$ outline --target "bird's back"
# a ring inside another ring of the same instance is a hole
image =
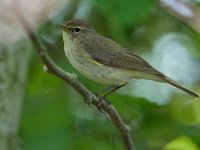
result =
[[[102,36],[96,33],[96,35],[93,34],[93,36],[89,35],[90,38],[85,38],[82,42],[83,45],[85,50],[90,56],[93,59],[99,63],[104,65],[120,69],[124,70],[135,71],[140,71],[144,73],[147,73],[154,74],[162,76],[163,74],[161,73],[155,69],[143,59],[140,57],[134,54],[130,51],[127,49],[120,46],[119,44],[112,40],[108,38]]]

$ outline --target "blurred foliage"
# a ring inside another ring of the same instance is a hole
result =
[[[74,89],[56,77],[42,71],[43,66],[34,52],[30,65],[29,76],[25,101],[24,103],[19,134],[23,150],[86,150],[120,150],[124,148],[118,132],[114,128],[105,114],[100,112],[95,108],[84,104],[82,99]],[[77,73],[80,80],[92,91],[96,91],[104,87],[87,79],[75,70],[69,63],[64,55],[62,37],[60,31],[55,28],[55,24],[63,23],[67,19],[75,17],[80,17],[76,14],[82,6],[88,5],[86,13],[80,16],[93,24],[98,32],[115,40],[125,46],[130,48],[139,50],[141,52],[145,52],[149,50],[153,42],[162,35],[169,32],[175,32],[187,34],[193,40],[196,50],[194,54],[198,58],[200,57],[196,55],[200,53],[200,36],[179,21],[167,14],[160,8],[155,0],[100,0],[89,0],[85,1],[76,1],[77,7],[73,7],[73,13],[67,11],[70,6],[62,10],[57,16],[40,27],[38,34],[47,48],[50,55],[57,64],[67,71]],[[168,104],[160,106],[149,102],[145,99],[127,96],[115,93],[108,98],[120,113],[125,121],[133,129],[131,131],[134,143],[137,150],[198,150],[200,147],[200,108],[200,103],[192,100],[192,98],[188,99],[185,94],[172,96],[171,100]],[[195,89],[200,92],[199,81]]]
[[[175,149],[188,150],[188,149],[193,150],[199,150],[195,143],[189,138],[185,136],[181,136],[177,138],[168,144],[166,146],[164,149],[165,150],[171,150]]]

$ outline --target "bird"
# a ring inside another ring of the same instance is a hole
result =
[[[102,96],[105,98],[112,93],[120,88],[124,86],[132,79],[141,79],[152,80],[157,82],[166,83],[171,85],[194,97],[199,99],[199,95],[193,91],[186,88],[181,85],[174,80],[157,70],[153,67],[145,60],[139,56],[135,54],[128,49],[123,47],[119,44],[113,40],[97,33],[95,30],[87,21],[79,19],[73,19],[68,21],[62,25],[57,25],[58,28],[62,29],[63,33],[64,49],[65,54],[72,66],[81,73],[88,78],[95,81],[109,86],[102,90],[96,93],[98,95],[104,92],[107,92]]]

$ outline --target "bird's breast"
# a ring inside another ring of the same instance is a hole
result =
[[[79,70],[79,66],[80,68],[79,64],[80,58],[78,56],[78,52],[77,47],[75,43],[71,37],[66,33],[63,33],[64,47],[65,54],[68,59],[73,66],[74,67]]]
[[[65,54],[68,59],[74,68],[90,79],[91,79],[103,84],[116,84],[121,82],[122,81],[127,81],[129,78],[128,74],[124,73],[124,72],[118,69],[100,64],[91,58],[90,57],[82,48],[75,45],[80,44],[78,41],[73,41],[69,36],[65,35],[63,35],[64,44],[64,48]]]

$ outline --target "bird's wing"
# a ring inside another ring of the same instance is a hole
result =
[[[113,51],[108,51],[93,53],[92,51],[88,51],[90,55],[93,59],[99,63],[113,67],[129,70],[133,70],[140,71],[148,73],[155,74],[163,76],[163,74],[155,69],[143,59],[136,55],[125,49],[118,51],[117,50]]]
[[[141,71],[147,73],[155,74],[159,75],[164,76],[164,75],[155,69],[143,59],[127,50],[126,48],[122,48],[119,44],[114,41],[110,39],[96,34],[96,36],[89,36],[89,40],[88,38],[82,38],[82,42],[83,46],[79,48],[85,47],[84,48],[84,51],[87,51],[87,54],[89,54],[90,59],[96,61],[96,63],[122,69],[128,70]]]

